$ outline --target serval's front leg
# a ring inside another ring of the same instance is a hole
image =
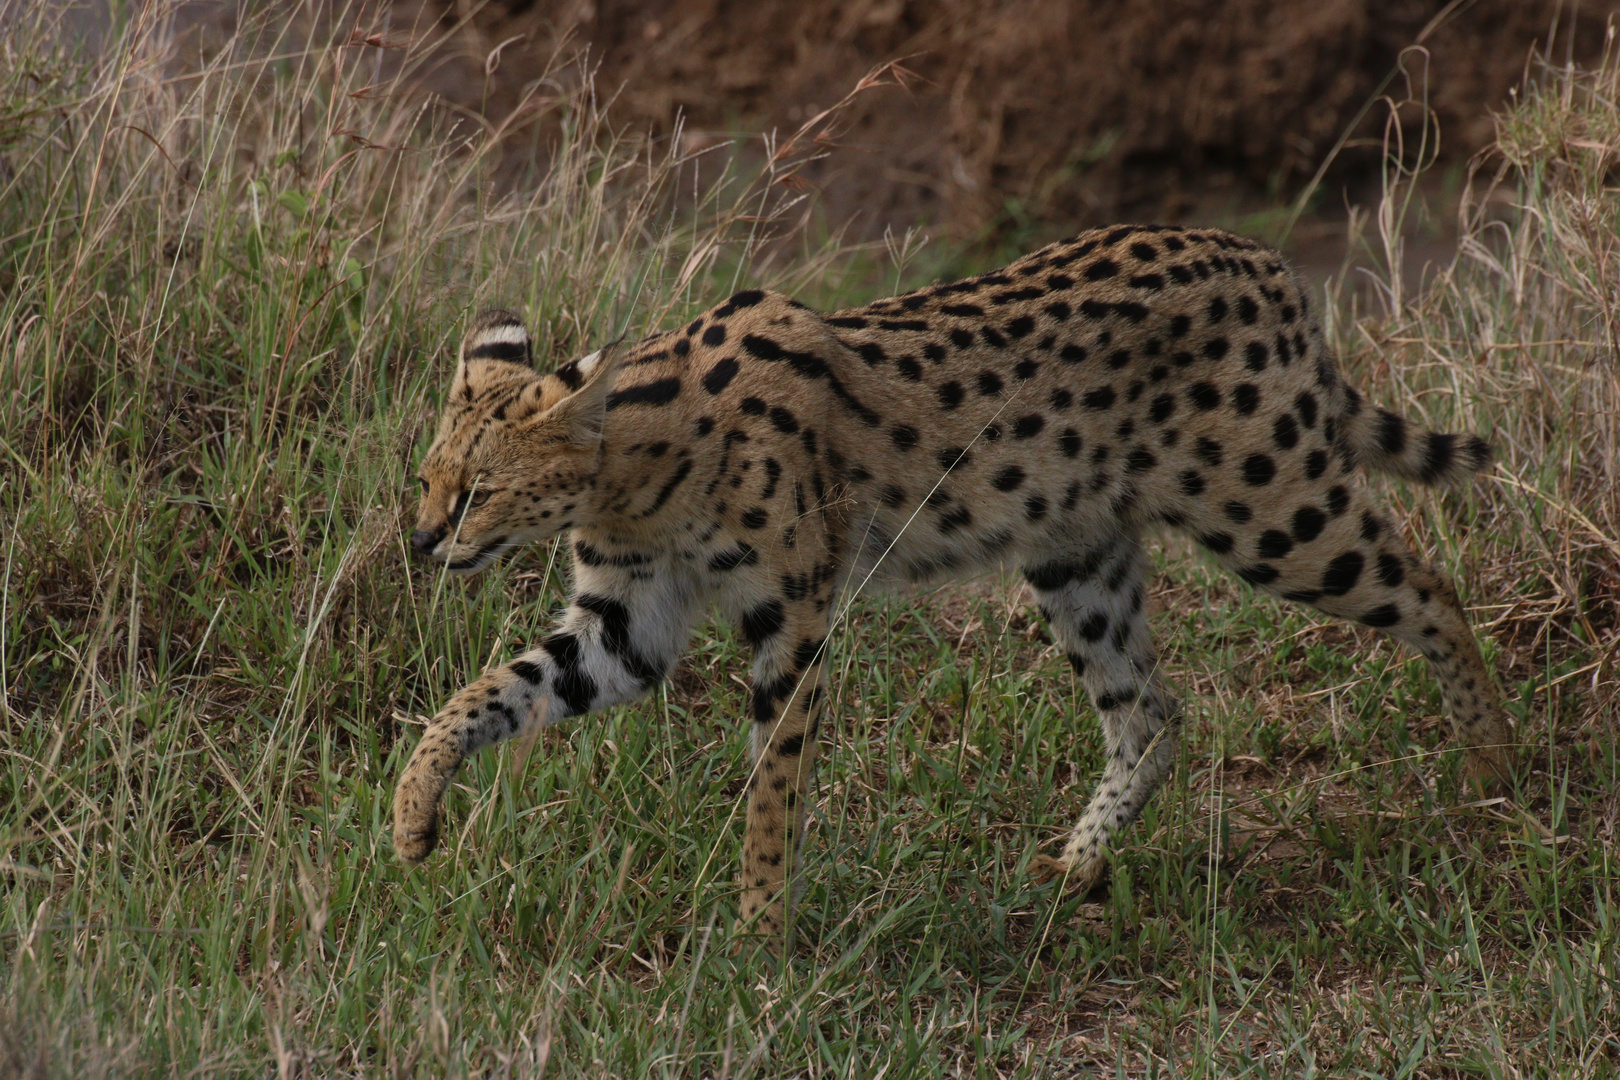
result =
[[[643,557],[638,563],[625,556],[625,565],[596,565],[576,560],[574,598],[558,632],[518,658],[492,669],[455,695],[433,719],[412,755],[395,791],[395,851],[407,862],[418,863],[433,851],[438,839],[438,814],[441,798],[464,759],[479,749],[562,719],[635,699],[657,684],[682,649],[703,594],[692,571],[676,561]]]
[[[805,800],[816,749],[820,710],[825,697],[824,664],[832,594],[830,584],[824,596],[792,600],[766,599],[747,610],[741,619],[742,630],[756,648],[751,698],[753,766],[747,787],[748,799],[742,875],[741,924],[759,934],[780,938],[788,926],[787,909],[805,814]]]

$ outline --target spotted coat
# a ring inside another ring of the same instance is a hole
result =
[[[433,850],[441,794],[468,753],[536,727],[633,699],[658,683],[683,649],[693,624],[713,601],[753,646],[752,747],[740,912],[762,932],[780,933],[824,693],[826,641],[839,599],[858,588],[938,582],[1009,564],[1020,568],[1102,720],[1109,754],[1100,786],[1057,857],[1040,857],[1034,869],[1087,889],[1103,880],[1109,837],[1133,821],[1170,766],[1179,704],[1163,683],[1144,613],[1144,530],[1167,527],[1188,534],[1255,589],[1381,630],[1427,657],[1478,780],[1504,774],[1508,733],[1497,694],[1453,589],[1439,571],[1414,555],[1378,507],[1357,464],[1426,484],[1458,483],[1491,463],[1478,437],[1431,433],[1365,400],[1341,379],[1300,285],[1275,251],[1221,231],[1119,226],[1054,244],[994,272],[824,316],[771,292],[744,291],[678,329],[536,373],[522,322],[507,312],[488,312],[469,331],[436,441],[425,458],[416,550],[456,570],[478,570],[509,549],[568,531],[574,562],[574,599],[555,634],[457,693],[434,718],[401,777],[395,803],[395,847],[413,863]]]

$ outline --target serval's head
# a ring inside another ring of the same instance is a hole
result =
[[[414,551],[455,571],[477,572],[514,547],[547,539],[573,525],[584,510],[599,467],[606,400],[619,364],[616,345],[561,365],[555,372],[542,375],[533,369],[531,340],[520,318],[506,310],[483,312],[468,329],[436,437],[419,467],[422,498],[412,544]]]

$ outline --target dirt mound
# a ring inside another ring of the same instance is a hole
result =
[[[743,0],[578,0],[552,4],[508,0],[466,15],[462,66],[443,80],[470,103],[498,109],[566,49],[583,46],[622,119],[668,132],[680,113],[696,135],[788,129],[840,97],[872,66],[900,57],[919,77],[909,89],[868,94],[855,105],[839,151],[817,177],[834,218],[857,214],[860,230],[927,219],[965,236],[1039,219],[1079,225],[1127,216],[1170,219],[1238,207],[1299,189],[1401,61],[1402,50],[1421,40],[1427,57],[1408,55],[1404,68],[1426,84],[1450,160],[1461,161],[1490,137],[1490,113],[1524,77],[1532,50],[1581,61],[1602,51],[1607,18],[1620,12],[1620,0],[1461,0],[935,0],[834,0],[798,3]],[[1330,178],[1342,185],[1375,168],[1387,109],[1375,108],[1357,125]],[[504,42],[493,76],[485,77],[483,58]],[[1409,80],[1397,75],[1387,92],[1404,98]],[[1420,109],[1408,107],[1402,118],[1415,131]],[[463,13],[441,7],[451,22]]]

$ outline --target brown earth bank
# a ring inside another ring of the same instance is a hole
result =
[[[1375,187],[1392,100],[1410,151],[1422,134],[1425,99],[1442,134],[1440,164],[1460,166],[1492,136],[1492,111],[1544,65],[1589,62],[1602,52],[1620,0],[818,0],[513,0],[475,5],[456,0],[423,0],[450,39],[432,83],[460,103],[500,116],[540,77],[578,79],[589,66],[617,116],[631,127],[670,133],[684,117],[683,137],[696,147],[732,134],[792,130],[843,96],[873,67],[898,59],[913,76],[904,86],[865,93],[844,113],[835,151],[812,173],[830,222],[851,222],[858,235],[927,222],[960,239],[980,239],[1029,226],[1036,233],[1126,219],[1189,220],[1273,205],[1302,191],[1323,161],[1332,160],[1320,198],[1332,208]],[[399,0],[388,17],[425,29],[414,0]]]

